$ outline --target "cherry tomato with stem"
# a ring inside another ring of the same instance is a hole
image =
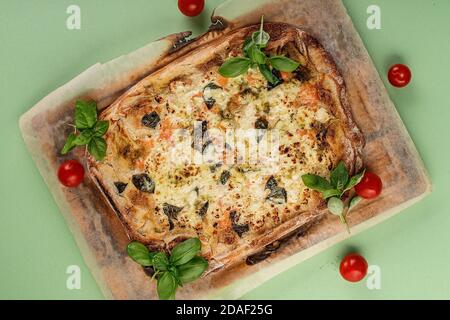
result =
[[[59,168],[57,173],[59,181],[65,186],[71,188],[76,187],[83,181],[85,172],[84,167],[76,160],[67,160],[61,164]]]
[[[345,256],[342,260],[339,269],[341,276],[346,280],[350,282],[358,282],[362,280],[366,276],[368,268],[368,264],[364,257],[356,253],[352,253]]]
[[[407,86],[410,82],[412,77],[411,71],[410,71],[409,67],[403,64],[395,64],[389,69],[388,74],[388,78],[390,83],[394,86],[400,88]]]
[[[382,190],[382,182],[379,176],[371,172],[366,172],[363,177],[362,179],[355,187],[356,194],[360,196],[365,199],[373,199],[379,196]]]
[[[205,0],[178,0],[178,7],[181,12],[185,15],[190,17],[194,17],[197,16],[203,11],[205,3]]]

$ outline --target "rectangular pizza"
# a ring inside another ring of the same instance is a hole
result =
[[[271,84],[258,68],[251,67],[244,73],[227,79],[218,72],[221,65],[230,58],[244,55],[245,41],[260,27],[256,25],[244,27],[198,45],[191,45],[176,59],[137,83],[100,114],[100,119],[109,121],[110,126],[105,138],[108,146],[106,156],[101,162],[88,155],[89,171],[107,200],[115,210],[131,238],[144,244],[153,250],[169,250],[185,239],[195,237],[200,239],[202,254],[209,262],[211,270],[235,263],[293,231],[320,221],[326,209],[326,204],[319,192],[309,189],[301,180],[302,175],[310,173],[328,178],[332,169],[342,160],[351,175],[363,168],[361,153],[365,141],[354,121],[347,101],[345,84],[333,60],[314,38],[295,26],[278,23],[266,23],[263,28],[271,37],[264,51],[269,55],[283,55],[301,64],[291,73],[271,71],[278,81]]]

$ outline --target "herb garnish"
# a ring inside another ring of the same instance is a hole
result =
[[[270,84],[275,85],[281,81],[272,73],[272,69],[284,72],[293,72],[299,67],[299,63],[284,56],[271,56],[269,57],[265,54],[264,49],[267,45],[270,39],[270,35],[263,30],[263,17],[261,17],[261,23],[259,31],[254,32],[251,37],[246,39],[244,42],[242,50],[244,54],[244,57],[232,57],[225,61],[219,69],[219,73],[224,77],[231,78],[236,77],[247,72],[250,67],[257,67]]]
[[[303,183],[309,188],[318,191],[322,193],[322,197],[326,200],[328,199],[327,204],[329,211],[333,214],[339,216],[342,223],[344,223],[349,231],[348,225],[346,219],[346,215],[362,198],[358,196],[353,197],[349,202],[347,210],[344,203],[341,199],[345,192],[351,189],[360,182],[364,175],[365,170],[351,177],[350,178],[346,167],[343,161],[341,161],[331,173],[329,181],[324,178],[314,174],[306,174],[302,176]]]
[[[158,295],[161,300],[174,300],[177,287],[195,280],[201,276],[208,266],[208,262],[202,257],[198,255],[201,249],[201,241],[197,238],[190,238],[174,247],[169,257],[165,252],[150,252],[146,246],[141,243],[134,241],[127,246],[127,253],[137,263],[145,267],[152,267],[154,270],[153,278],[157,278],[157,289]]]
[[[109,127],[109,121],[98,121],[97,116],[97,105],[94,101],[84,102],[86,101],[77,100],[75,108],[75,117],[74,132],[69,135],[64,146],[61,151],[62,155],[66,154],[76,147],[85,145],[90,154],[93,155],[96,160],[101,161],[105,156],[107,147],[106,142],[103,136],[107,131]]]

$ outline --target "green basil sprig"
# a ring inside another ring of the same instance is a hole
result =
[[[62,154],[66,154],[76,147],[86,145],[89,153],[93,155],[96,160],[101,161],[105,156],[107,147],[106,142],[103,136],[107,131],[109,127],[109,121],[99,121],[97,118],[97,105],[94,101],[84,102],[86,101],[77,100],[75,108],[75,132],[70,134],[67,138],[66,142],[61,151]]]
[[[229,78],[236,77],[247,72],[251,64],[250,58],[235,57],[231,58],[224,62],[224,64],[220,67],[219,71],[222,76]]]
[[[153,260],[153,256],[155,255],[150,255],[150,253],[147,247],[141,243],[135,241],[128,244],[127,248],[127,252],[130,257],[136,262],[141,265],[146,267],[151,266],[152,266]]]
[[[127,247],[127,253],[137,263],[145,267],[152,267],[155,272],[153,276],[157,279],[157,289],[158,295],[161,300],[171,300],[175,298],[176,289],[184,284],[198,279],[208,267],[208,262],[202,257],[198,255],[201,250],[201,241],[197,238],[191,238],[175,246],[169,256],[163,252],[150,252],[146,246],[136,241],[131,242]]]
[[[219,69],[219,73],[223,76],[229,78],[236,77],[247,72],[250,67],[257,67],[269,83],[276,85],[281,81],[272,72],[273,69],[284,72],[293,72],[301,65],[297,62],[284,56],[274,56],[268,57],[263,50],[267,45],[270,39],[270,35],[263,30],[264,21],[262,16],[261,21],[260,29],[252,34],[252,36],[244,41],[242,49],[244,57],[233,57],[225,61]]]
[[[344,162],[340,161],[338,165],[333,170],[330,175],[330,181],[324,178],[314,174],[306,174],[302,176],[302,180],[306,187],[321,192],[322,196],[327,202],[327,206],[330,212],[340,217],[341,222],[344,223],[349,231],[346,219],[346,214],[363,199],[357,195],[350,200],[348,208],[346,208],[344,203],[341,199],[345,192],[349,191],[361,181],[364,175],[365,170],[351,177],[350,177]]]

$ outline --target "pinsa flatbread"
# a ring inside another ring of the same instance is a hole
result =
[[[132,239],[143,243],[156,250],[169,250],[177,243],[187,238],[198,237],[202,243],[202,255],[215,266],[230,264],[255,252],[264,246],[303,226],[320,220],[325,211],[325,204],[320,194],[305,187],[301,178],[302,174],[311,173],[327,177],[340,160],[344,161],[351,175],[362,168],[361,150],[364,144],[363,138],[353,119],[347,102],[345,84],[333,60],[315,39],[300,29],[287,24],[267,23],[263,27],[270,35],[270,42],[265,50],[267,54],[284,55],[300,63],[300,67],[291,74],[278,74],[282,82],[276,86],[270,85],[256,67],[235,78],[223,78],[217,70],[228,57],[242,55],[242,44],[260,25],[244,27],[198,45],[190,44],[181,56],[139,82],[101,113],[100,118],[109,121],[110,128],[105,137],[108,146],[106,158],[101,162],[89,157],[89,170],[101,190],[116,211]],[[256,150],[257,160],[251,158]],[[254,151],[240,153],[242,149]]]

